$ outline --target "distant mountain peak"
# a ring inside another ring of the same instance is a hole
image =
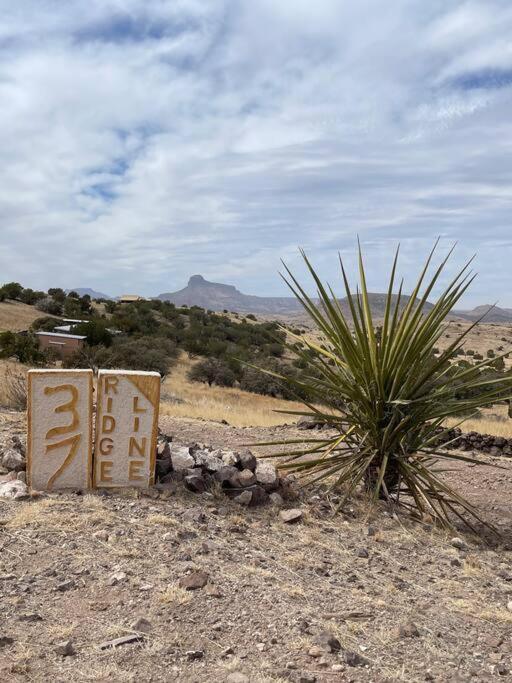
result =
[[[198,274],[191,276],[188,282],[188,286],[200,286],[205,284],[209,284],[202,275]]]

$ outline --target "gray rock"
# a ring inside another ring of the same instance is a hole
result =
[[[281,507],[284,503],[282,496],[278,493],[274,492],[269,495],[269,498],[272,504],[278,507]]]
[[[350,651],[345,651],[344,656],[345,662],[349,665],[347,666],[356,667],[365,666],[369,665],[370,661],[356,652]]]
[[[150,633],[152,626],[151,622],[143,617],[138,617],[131,625],[132,630],[139,632],[146,633]]]
[[[238,470],[233,466],[227,466],[225,465],[214,474],[214,478],[222,484],[227,483],[235,476],[238,474]]]
[[[14,639],[8,636],[2,635],[0,635],[0,648],[6,646],[6,645],[10,645],[14,643]]]
[[[239,462],[238,454],[233,451],[222,451],[222,460],[225,465],[232,466],[236,466]]]
[[[72,656],[76,654],[71,640],[66,640],[57,644],[55,648],[54,647],[54,652],[58,655],[65,657],[66,656]]]
[[[318,635],[315,639],[315,643],[324,650],[333,653],[341,651],[341,645],[339,640],[331,632],[325,631]]]
[[[367,559],[365,558],[369,558],[369,553],[367,549],[363,547],[362,547],[357,550],[357,557]]]
[[[252,491],[248,490],[244,490],[246,491],[243,491],[238,495],[234,498],[234,501],[242,505],[246,506],[250,504],[252,500],[253,496]]]
[[[176,447],[171,450],[171,459],[173,470],[180,472],[186,470],[195,466],[195,462],[194,458],[190,453],[190,449],[187,447]]]
[[[204,656],[204,651],[202,650],[190,650],[185,652],[188,661],[195,661],[203,658]]]
[[[238,454],[239,458],[239,462],[242,469],[247,469],[252,471],[256,470],[257,462],[256,458],[250,450],[247,449],[242,451]]]
[[[165,476],[171,472],[172,467],[172,463],[170,457],[166,459],[158,458],[156,460],[156,474],[159,479],[163,478]]]
[[[267,502],[268,498],[268,494],[262,486],[255,486],[251,487],[252,496],[252,500],[251,505],[254,506],[261,505]]]
[[[26,484],[27,483],[26,478],[26,471],[24,470],[20,471],[18,471],[17,474],[16,479]]]
[[[164,441],[159,441],[157,445],[157,459],[169,460],[171,456],[171,450],[169,442],[166,440]]]
[[[408,638],[419,637],[420,633],[417,627],[413,622],[409,621],[399,626],[399,636],[403,638],[405,637]]]
[[[249,469],[243,469],[238,475],[239,486],[245,487],[250,486],[256,483],[256,477],[254,473]]]
[[[211,452],[206,450],[198,450],[194,455],[197,464],[201,465],[206,470],[211,473],[217,472],[225,466],[221,458],[218,457]]]
[[[268,491],[274,490],[278,485],[278,476],[275,467],[271,463],[259,461],[255,471],[257,482],[263,486]]]
[[[3,467],[10,471],[15,471],[17,472],[26,469],[26,461],[22,454],[14,449],[8,449],[3,452],[2,463]]]
[[[73,580],[66,580],[61,582],[56,585],[55,590],[59,592],[65,592],[75,587],[75,584]]]
[[[187,575],[180,578],[179,581],[179,586],[187,590],[196,590],[204,587],[208,582],[209,577],[207,573],[203,571],[199,570],[200,571],[194,571]]]
[[[120,572],[116,572],[112,575],[111,576],[108,581],[108,585],[113,586],[117,585],[126,581],[127,577],[126,573],[121,571]]]
[[[14,479],[16,480],[4,482],[0,484],[0,498],[6,498],[16,500],[21,500],[29,496],[28,488],[26,484],[20,480]]]
[[[462,550],[466,549],[467,546],[464,540],[458,537],[455,537],[451,539],[450,543],[453,547],[457,549]]]
[[[42,616],[37,613],[26,613],[28,614],[23,614],[18,617],[18,621],[31,622],[43,621]]]
[[[191,491],[197,493],[203,493],[206,488],[206,484],[204,478],[199,474],[192,474],[185,476],[184,481],[186,488]]]
[[[18,473],[14,471],[9,471],[4,474],[0,475],[0,484],[18,479]]]
[[[280,510],[280,516],[281,520],[286,523],[295,523],[302,519],[303,515],[302,510],[298,509],[289,509],[285,510]]]
[[[25,457],[26,455],[26,448],[25,443],[19,436],[15,434],[16,435],[12,435],[11,440],[14,449],[21,453],[21,455]]]

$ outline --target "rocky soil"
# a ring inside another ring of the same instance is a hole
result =
[[[460,532],[450,535],[394,518],[381,509],[368,516],[362,499],[343,514],[333,515],[334,499],[282,490],[282,501],[271,497],[273,485],[250,479],[256,469],[250,461],[230,465],[245,477],[243,488],[259,486],[266,492],[265,505],[235,499],[241,494],[233,486],[228,496],[221,484],[201,493],[185,487],[186,472],[159,488],[140,495],[131,492],[45,495],[25,500],[0,500],[0,681],[226,681],[230,683],[356,681],[512,681],[512,460],[482,455],[482,462],[500,464],[504,469],[459,464],[448,476],[503,531],[502,541],[485,544]],[[174,437],[173,448],[196,446],[182,456],[221,449],[242,453],[247,442],[304,434],[294,428],[238,429],[216,423],[162,418],[161,431]],[[0,414],[0,441],[19,436],[22,444],[24,425],[18,414]]]

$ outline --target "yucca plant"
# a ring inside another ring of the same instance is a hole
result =
[[[429,276],[436,242],[410,296],[402,294],[403,280],[394,294],[399,249],[395,255],[388,287],[383,318],[378,328],[373,318],[360,245],[358,255],[360,284],[355,293],[351,291],[343,263],[340,258],[341,274],[349,307],[345,312],[330,286],[324,286],[305,254],[301,252],[317,289],[317,301],[311,298],[286,266],[285,280],[321,333],[323,340],[318,344],[302,337],[295,338],[304,345],[298,353],[305,368],[297,379],[277,375],[300,395],[307,392],[311,399],[304,401],[304,410],[283,412],[315,418],[336,428],[336,436],[268,442],[260,445],[285,445],[291,448],[269,456],[285,459],[279,468],[300,474],[310,482],[325,480],[345,490],[344,502],[362,482],[375,500],[382,498],[423,518],[429,518],[449,529],[457,517],[476,532],[475,520],[485,524],[474,507],[449,486],[442,478],[443,465],[452,461],[480,462],[473,458],[437,447],[449,431],[443,427],[446,418],[471,415],[477,409],[512,396],[512,376],[497,378],[483,372],[495,359],[487,359],[473,366],[462,368],[451,363],[476,322],[451,342],[446,350],[439,352],[436,346],[445,329],[447,317],[475,277],[469,270],[470,260],[447,286],[431,308],[428,302],[452,251]],[[290,346],[297,353],[297,343]]]

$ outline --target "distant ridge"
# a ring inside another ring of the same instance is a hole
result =
[[[90,288],[71,288],[69,289],[65,289],[66,293],[73,291],[77,293],[81,296],[88,295],[93,299],[99,299],[114,300],[114,297],[95,290]]]
[[[203,308],[218,311],[226,310],[242,313],[250,313],[270,315],[285,315],[302,313],[304,310],[299,301],[292,297],[265,297],[244,294],[231,285],[208,281],[200,274],[191,276],[186,287],[176,292],[161,293],[157,298],[163,301],[170,301],[176,305],[199,306]],[[491,305],[482,305],[468,311],[462,310],[454,310],[450,316],[472,321],[476,320],[484,313],[491,309]],[[382,293],[369,293],[370,304],[372,313],[376,318],[384,317],[386,294]],[[512,309],[505,309],[496,307],[484,318],[484,322],[492,322],[503,323],[512,322]],[[346,297],[339,299],[343,312],[350,316],[350,311]],[[409,301],[410,297],[403,295],[402,300],[404,305]],[[424,309],[428,310],[432,308],[432,303],[427,302]]]
[[[283,314],[300,312],[302,308],[299,302],[291,297],[262,297],[243,294],[233,286],[219,283],[209,282],[200,275],[195,275],[190,278],[186,287],[176,292],[160,294],[157,298],[164,301],[169,301],[180,306],[184,305],[191,306],[196,305],[208,309],[219,311],[226,310],[245,313]]]

